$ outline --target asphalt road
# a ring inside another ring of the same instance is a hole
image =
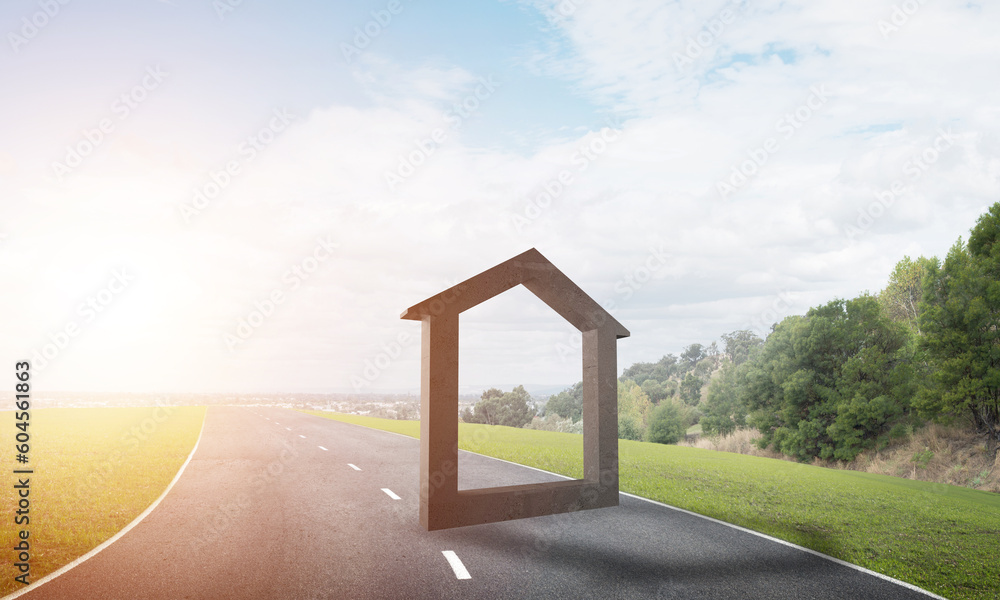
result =
[[[140,598],[341,599],[615,598],[710,599],[925,599],[931,596],[768,539],[660,505],[624,496],[619,507],[426,533],[418,524],[418,442],[411,438],[336,422],[284,409],[215,407],[209,409],[200,444],[185,472],[159,506],[129,532],[90,559],[24,595],[25,600],[82,598],[131,600]],[[556,480],[554,475],[464,452],[460,460],[460,489]],[[451,551],[460,563],[456,571],[444,552]]]

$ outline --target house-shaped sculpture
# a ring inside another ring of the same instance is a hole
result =
[[[617,339],[630,336],[628,331],[607,312],[535,249],[531,249],[407,309],[400,318],[421,321],[421,388],[420,523],[427,531],[618,505]],[[459,314],[520,284],[525,287],[582,333],[583,391],[584,479],[458,491],[458,402]]]

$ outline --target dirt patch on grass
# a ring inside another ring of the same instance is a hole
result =
[[[916,431],[907,438],[880,451],[866,451],[850,463],[832,464],[820,463],[826,466],[883,474],[917,480],[964,486],[991,492],[1000,492],[1000,471],[997,460],[987,451],[987,445],[983,437],[965,427],[930,424]]]
[[[755,429],[738,430],[728,436],[706,436],[702,435],[692,442],[682,441],[678,445],[685,446],[771,458],[784,459],[789,460],[786,456],[768,449],[762,450],[756,446],[755,441],[761,434]]]

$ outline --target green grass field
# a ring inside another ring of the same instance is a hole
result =
[[[31,583],[92,549],[122,529],[160,496],[188,456],[198,437],[205,415],[204,407],[177,407],[169,410],[148,408],[85,408],[32,410],[30,422],[30,462],[27,466],[36,472],[30,476],[30,523],[25,527],[5,521],[0,539],[4,555],[0,565],[0,596],[24,587],[14,580],[13,549],[18,531],[27,527],[31,544]],[[0,447],[4,447],[3,456],[13,458],[15,423],[14,412],[0,413]],[[0,506],[9,520],[17,505],[13,487],[15,476],[7,469],[0,490]]]
[[[958,487],[848,471],[834,470],[778,460],[694,448],[624,441],[619,444],[621,490],[765,533],[871,569],[953,599],[996,600],[1000,595],[1000,495]],[[459,424],[460,448],[577,478],[582,477],[582,435],[481,425]],[[419,423],[309,411],[323,417],[419,437]]]

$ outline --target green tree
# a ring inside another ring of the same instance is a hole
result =
[[[912,261],[909,256],[905,256],[895,265],[885,288],[878,294],[878,299],[888,317],[895,321],[905,323],[920,334],[919,320],[924,281],[934,261],[922,256]]]
[[[619,414],[618,419],[618,435],[619,439],[641,441],[643,432],[642,425],[637,417],[630,414]]]
[[[641,386],[647,379],[652,379],[658,382],[662,383],[668,380],[671,376],[677,372],[677,357],[671,354],[667,354],[655,363],[636,363],[624,370],[621,380],[632,380]]]
[[[579,421],[582,417],[582,381],[573,386],[554,395],[549,398],[545,406],[545,415],[556,414],[563,418],[570,418],[575,423]]]
[[[688,406],[695,406],[700,402],[701,396],[701,390],[704,383],[702,379],[689,372],[680,384],[679,396]]]
[[[697,364],[691,373],[695,376],[702,378],[710,376],[717,366],[717,357],[707,357],[698,362]]]
[[[651,378],[642,382],[641,387],[642,389],[654,404],[658,404],[663,400],[671,396],[673,391],[666,385]]]
[[[743,396],[746,385],[746,373],[749,369],[749,363],[744,362],[738,365],[730,362],[724,365],[718,377],[712,380],[707,390],[704,414],[700,421],[705,434],[714,434],[727,435],[739,428],[745,428],[748,410]]]
[[[652,403],[641,387],[631,380],[618,381],[618,405],[619,439],[641,440],[647,425],[647,420],[652,407]]]
[[[464,422],[469,423],[497,424],[496,414],[498,401],[503,395],[502,389],[494,388],[489,388],[482,393],[481,398],[471,409],[467,408],[462,412],[461,417]]]
[[[665,444],[675,444],[685,436],[687,425],[683,409],[675,402],[669,400],[662,403],[653,410],[650,416],[647,440],[651,442]]]
[[[790,317],[778,324],[748,369],[744,397],[750,412],[748,423],[762,431],[761,447],[771,445],[781,452],[805,460],[815,457],[826,459],[851,460],[863,449],[875,446],[881,436],[908,411],[910,397],[914,393],[908,329],[885,316],[876,298],[864,295],[852,300],[835,300],[823,306],[811,308],[805,317]]]
[[[752,350],[763,345],[764,340],[751,330],[737,330],[726,334],[722,334],[721,338],[724,344],[724,353],[734,365],[740,365],[749,359]]]
[[[471,411],[467,408],[462,415],[463,421],[470,423],[479,423],[493,425],[500,425],[518,428],[522,427],[531,421],[537,411],[531,404],[531,398],[522,385],[518,385],[511,392],[505,393],[495,387],[486,390]]]
[[[717,342],[713,341],[704,352],[704,358],[711,359],[712,371],[719,367],[723,354],[719,349]]]
[[[924,415],[942,417],[968,415],[977,430],[988,437],[993,453],[1000,439],[1000,203],[995,203],[979,220],[971,232],[967,246],[959,239],[949,252],[943,265],[932,264],[926,278],[920,326],[924,333],[922,342],[936,368],[933,377],[935,386],[922,395],[918,401],[920,410]]]
[[[704,358],[706,357],[704,345],[693,343],[685,348],[680,357],[685,371],[693,369],[696,364]]]

